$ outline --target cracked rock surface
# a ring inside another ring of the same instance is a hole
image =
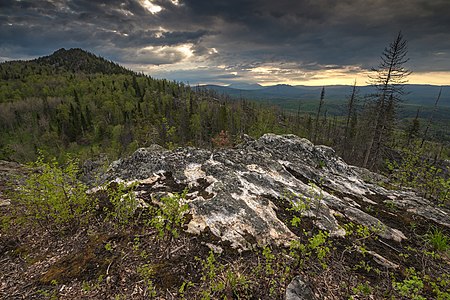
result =
[[[137,194],[145,200],[155,194],[163,192],[181,192],[186,186],[189,190],[187,198],[192,218],[187,226],[187,231],[199,234],[208,230],[219,239],[237,249],[250,249],[256,244],[269,244],[286,245],[297,237],[280,217],[283,209],[281,204],[292,201],[306,204],[307,209],[301,213],[312,219],[315,226],[327,231],[333,236],[345,236],[345,230],[339,225],[339,218],[344,217],[355,223],[379,229],[377,234],[383,239],[400,242],[408,238],[402,230],[408,220],[417,218],[444,226],[450,227],[449,211],[444,208],[438,208],[428,200],[408,191],[389,190],[379,185],[374,181],[384,181],[383,177],[345,163],[340,157],[336,156],[333,149],[325,146],[316,146],[306,139],[291,135],[282,135],[266,134],[257,140],[249,140],[231,149],[210,150],[191,148],[186,148],[169,151],[159,147],[144,148],[138,149],[132,156],[113,162],[102,180],[108,181],[119,179],[140,182]]]

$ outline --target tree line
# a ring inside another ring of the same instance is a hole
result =
[[[313,142],[332,146],[340,156],[350,163],[375,170],[385,167],[385,159],[394,160],[401,158],[401,152],[414,150],[430,157],[435,161],[448,158],[450,154],[449,147],[444,140],[430,139],[430,129],[433,123],[433,117],[437,110],[442,89],[437,97],[432,113],[425,123],[420,117],[420,109],[418,109],[415,118],[408,121],[406,125],[400,126],[398,117],[398,113],[401,102],[406,99],[405,85],[411,72],[404,66],[408,61],[407,52],[407,42],[400,31],[395,40],[386,47],[381,56],[380,64],[372,70],[372,74],[369,78],[369,83],[375,87],[376,92],[368,95],[360,95],[355,82],[349,94],[344,117],[331,117],[327,115],[326,106],[326,89],[322,89],[318,106],[313,123],[311,114],[304,118],[304,126],[307,135]],[[297,116],[301,115],[298,111]]]
[[[317,112],[313,115],[301,111],[301,102],[296,115],[277,108],[242,99],[236,100],[206,89],[135,73],[77,49],[73,50],[60,50],[51,56],[28,62],[12,62],[0,64],[0,158],[21,161],[35,160],[38,149],[42,149],[57,157],[62,157],[67,151],[86,158],[105,153],[113,159],[132,152],[139,147],[144,147],[156,143],[171,149],[178,146],[223,147],[239,143],[244,133],[256,137],[268,132],[279,133],[292,133],[309,138],[312,142],[331,146],[348,162],[375,170],[379,169],[386,158],[395,158],[398,149],[414,145],[422,138],[421,147],[428,147],[436,157],[449,157],[448,146],[434,142],[426,142],[432,122],[431,117],[422,135],[419,112],[406,128],[399,129],[396,116],[399,104],[405,94],[403,86],[411,72],[404,67],[407,60],[407,43],[400,32],[395,40],[383,52],[379,66],[373,69],[373,76],[369,79],[376,88],[376,92],[370,95],[359,95],[356,81],[349,93],[345,117],[329,116],[326,107],[326,89],[322,89],[319,99]]]

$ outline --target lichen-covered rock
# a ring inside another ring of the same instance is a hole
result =
[[[286,290],[286,300],[312,300],[317,299],[308,285],[308,284],[303,281],[301,276],[295,276],[288,286]]]
[[[297,237],[280,218],[280,199],[306,202],[308,209],[303,214],[312,218],[316,226],[327,231],[333,236],[344,236],[346,231],[339,225],[338,217],[344,217],[356,223],[376,228],[380,237],[399,242],[407,238],[400,228],[395,226],[405,214],[416,215],[445,226],[450,226],[449,211],[443,208],[437,208],[429,201],[410,192],[388,190],[376,184],[374,180],[385,180],[380,176],[376,176],[362,169],[350,166],[335,154],[333,149],[325,146],[315,146],[308,140],[292,135],[281,135],[267,134],[256,140],[247,139],[243,144],[231,149],[210,150],[191,148],[186,148],[169,151],[159,148],[141,148],[129,157],[114,162],[104,177],[105,181],[120,178],[124,180],[136,180],[141,182],[139,195],[166,192],[181,192],[186,186],[189,190],[188,200],[192,217],[187,227],[188,232],[200,233],[208,229],[221,240],[229,242],[233,247],[240,249],[249,249],[255,244],[273,243],[279,245],[285,245]],[[393,213],[388,207],[395,208]],[[372,183],[367,182],[368,176]]]

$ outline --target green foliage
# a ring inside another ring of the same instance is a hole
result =
[[[434,249],[438,251],[443,252],[447,251],[449,248],[449,239],[447,235],[441,230],[437,228],[434,228],[425,236],[427,243],[433,247]]]
[[[191,145],[211,147],[213,139],[220,144],[231,145],[237,141],[242,133],[254,132],[255,136],[268,132],[289,133],[288,120],[278,121],[277,116],[282,114],[278,108],[271,108],[244,101],[233,101],[215,92],[165,80],[159,80],[124,70],[116,70],[115,66],[105,65],[103,74],[100,65],[89,55],[88,66],[79,66],[69,57],[69,66],[57,69],[46,60],[29,63],[24,62],[0,64],[0,157],[21,161],[35,160],[35,148],[41,148],[59,158],[66,152],[75,153],[78,157],[87,158],[97,155],[100,150],[113,159],[150,144],[157,143],[171,149],[181,146]],[[28,63],[33,65],[34,70],[26,67]],[[57,60],[62,64],[60,56]]]
[[[139,266],[137,268],[137,272],[140,277],[141,277],[145,284],[145,289],[146,287],[145,293],[149,298],[153,298],[156,297],[157,293],[156,288],[154,285],[153,280],[154,279],[156,274],[154,269],[153,269],[151,265],[147,264],[143,264],[145,265]]]
[[[437,297],[435,298],[438,300],[445,300],[450,299],[450,274],[443,274],[442,276],[438,276],[435,280],[429,280],[429,282],[433,290]]]
[[[427,299],[420,294],[423,292],[424,287],[424,283],[419,274],[415,270],[414,268],[407,268],[407,278],[400,282],[393,282],[393,287],[400,295],[409,299],[416,300],[425,300]]]
[[[321,189],[314,183],[310,182],[309,185],[310,186],[309,191],[310,196],[308,197],[301,195],[297,195],[291,192],[285,192],[284,197],[286,199],[291,203],[291,207],[286,210],[290,211],[294,213],[291,220],[291,225],[295,227],[299,226],[301,222],[301,217],[303,213],[311,209],[318,210],[320,209],[321,203],[324,197]]]
[[[252,283],[247,277],[247,276],[238,271],[228,269],[223,277],[223,279],[225,282],[225,286],[231,290],[233,295],[236,295],[238,299],[239,298],[250,298],[251,292],[250,293],[250,288]]]
[[[284,197],[291,203],[291,207],[286,210],[296,213],[292,216],[291,223],[291,225],[295,227],[296,227],[300,226],[302,213],[303,213],[310,209],[311,204],[311,200],[310,199],[306,197],[298,196],[292,193],[285,193]]]
[[[136,185],[127,185],[121,182],[122,183],[113,183],[106,187],[109,203],[110,201],[111,206],[104,207],[104,211],[106,214],[106,219],[112,221],[116,224],[120,226],[127,226],[132,219],[139,204],[137,200],[133,191]]]
[[[182,299],[185,299],[185,294],[190,287],[196,286],[190,281],[184,281],[180,287],[178,291]]]
[[[30,174],[24,178],[24,184],[14,192],[12,196],[17,205],[13,206],[20,210],[18,217],[21,222],[28,222],[32,224],[37,224],[46,228],[62,229],[68,226],[73,227],[87,223],[96,202],[87,195],[87,187],[76,178],[79,171],[77,160],[69,158],[67,164],[61,165],[54,158],[47,162],[41,153],[37,160],[30,165],[32,169]]]
[[[12,221],[12,217],[10,216],[3,215],[1,216],[0,217],[0,232],[4,231],[6,232],[10,230]]]
[[[11,147],[10,145],[2,146],[0,143],[0,160],[10,160],[14,153],[14,151]]]
[[[398,208],[395,202],[391,200],[385,200],[384,203],[386,207],[387,208],[391,211],[395,211],[394,212],[398,210]]]
[[[312,182],[309,183],[310,188],[309,193],[310,191],[310,204],[312,208],[316,211],[318,211],[320,208],[322,204],[321,203],[324,197],[322,189],[320,188],[323,179],[320,179],[319,183],[317,184],[316,184]]]
[[[319,160],[316,166],[316,168],[321,169],[325,168],[326,166],[326,165],[325,161],[321,160]]]
[[[309,238],[307,244],[302,244],[299,240],[295,240],[291,242],[290,247],[290,256],[294,258],[301,269],[307,260],[311,259],[313,255],[317,258],[323,269],[325,269],[328,267],[326,263],[327,258],[331,251],[331,240],[329,240],[329,234],[323,231],[319,231],[318,233]]]
[[[171,149],[181,146],[191,145],[205,147],[236,144],[243,133],[256,137],[269,132],[280,134],[289,133],[317,138],[317,142],[333,146],[343,157],[356,164],[362,164],[363,146],[367,144],[368,130],[373,122],[373,113],[367,116],[369,122],[361,122],[355,104],[351,104],[347,116],[331,119],[321,115],[313,122],[310,113],[316,106],[317,99],[299,109],[297,98],[294,103],[296,114],[283,112],[279,106],[290,107],[289,101],[272,99],[273,106],[244,100],[232,99],[215,91],[198,87],[192,88],[184,84],[151,78],[142,74],[137,74],[80,49],[57,51],[54,55],[28,62],[7,62],[0,64],[0,158],[24,162],[35,160],[35,148],[44,149],[59,159],[67,152],[75,154],[83,160],[103,152],[113,159],[130,153],[138,148],[157,143]],[[336,113],[341,100],[327,99],[328,111]],[[317,168],[325,167],[324,161],[317,161]],[[443,148],[443,157],[449,148]],[[407,139],[403,133],[398,137]],[[316,130],[320,124],[322,130]],[[445,135],[441,133],[440,137],[444,139]]]
[[[266,274],[271,275],[273,275],[275,272],[272,265],[276,257],[275,256],[272,252],[270,248],[267,246],[263,248],[263,250],[262,254],[265,259],[265,270]]]
[[[360,260],[358,263],[353,266],[353,269],[356,270],[363,270],[368,273],[372,271],[373,267],[367,262],[364,260]],[[364,252],[363,253],[364,255]]]
[[[82,290],[85,292],[89,292],[93,290],[99,290],[101,285],[104,281],[105,277],[103,274],[100,274],[97,279],[90,283],[87,281],[83,281],[82,284]]]
[[[218,274],[224,270],[224,265],[218,264],[213,251],[210,251],[208,256],[205,260],[201,261],[202,267],[202,274],[201,281],[206,285],[206,289],[202,290],[202,300],[215,299],[211,297],[216,293],[221,293],[225,288],[224,283],[218,280]]]
[[[270,299],[276,299],[282,295],[285,291],[286,285],[292,277],[292,259],[283,248],[280,252],[276,247],[272,249],[269,245],[263,247],[261,252],[258,250],[258,264],[251,271],[252,277],[253,275],[251,282],[256,281],[257,284],[252,287],[254,291],[257,290],[264,290],[266,295],[268,295]],[[246,299],[254,299],[254,296]],[[257,294],[261,294],[258,291]]]
[[[202,260],[202,267],[203,271],[202,280],[204,281],[214,279],[217,277],[217,268],[221,269],[221,267],[217,267],[216,264],[216,259],[213,251],[211,249],[208,256],[203,262]]]
[[[372,238],[377,239],[377,234],[384,232],[386,230],[385,226],[380,223],[376,225],[370,227],[359,224],[355,224],[352,222],[350,222],[343,225],[343,228],[346,232],[346,236],[355,236],[357,242],[358,241],[363,241],[369,238]]]
[[[361,283],[360,283],[355,287],[352,289],[353,293],[358,294],[356,295],[368,296],[372,293],[373,289],[370,284],[370,283],[366,281],[367,282]]]
[[[182,194],[175,193],[171,196],[163,197],[159,200],[159,206],[156,210],[154,216],[151,220],[150,223],[153,227],[157,229],[159,237],[162,238],[168,234],[174,238],[178,238],[179,232],[184,224],[185,220],[185,213],[189,210],[188,204],[184,203],[183,202],[189,190],[185,189]]]
[[[440,167],[435,165],[432,160],[428,159],[424,153],[425,149],[422,149],[417,146],[415,148],[409,149],[405,149],[402,161],[398,163],[394,161],[386,163],[390,173],[390,178],[394,184],[396,184],[402,187],[411,187],[420,193],[425,197],[429,197],[436,200],[440,203],[448,203],[450,200],[450,176],[449,178],[450,169],[445,170]]]
[[[40,295],[46,299],[51,300],[57,300],[58,298],[58,294],[57,290],[53,290],[39,289],[37,292],[38,295]]]
[[[319,231],[319,233],[310,238],[309,241],[308,247],[315,252],[317,257],[322,265],[324,269],[328,266],[325,263],[325,259],[330,252],[330,246],[329,248],[330,243],[327,240],[329,236],[328,232]]]
[[[109,242],[105,244],[105,250],[111,252],[113,251],[113,247],[111,243]]]
[[[204,260],[201,261],[202,269],[202,275],[201,279],[203,286],[201,292],[200,292],[202,300],[217,299],[228,299],[227,295],[232,295],[238,299],[251,299],[250,283],[251,283],[247,277],[238,270],[233,269],[233,266],[226,266],[217,261],[213,251],[210,251],[208,257]]]

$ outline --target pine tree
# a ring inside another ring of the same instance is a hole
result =
[[[420,123],[419,118],[420,108],[417,110],[415,118],[413,119],[407,130],[407,146],[410,146],[411,142],[418,136],[420,128]]]
[[[319,129],[319,120],[322,107],[324,103],[325,89],[323,86],[321,93],[318,110],[317,113],[315,121],[314,134],[313,144],[314,143],[318,142],[317,141]]]

